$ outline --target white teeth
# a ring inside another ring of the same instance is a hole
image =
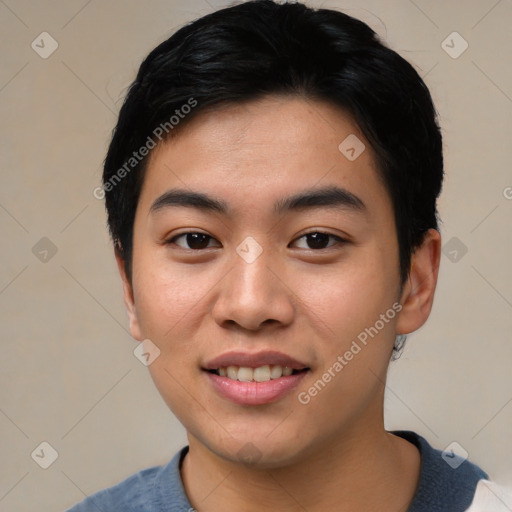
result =
[[[218,374],[221,376],[226,377],[232,380],[236,380],[246,382],[256,381],[257,382],[265,382],[285,376],[291,376],[294,370],[290,367],[284,367],[277,365],[266,365],[256,368],[230,366],[218,369]]]
[[[237,380],[238,374],[238,367],[234,366],[228,366],[226,372],[227,370],[227,377],[233,380]]]
[[[253,380],[253,373],[254,373],[252,368],[244,367],[240,367],[238,371],[238,380],[240,381],[249,382]]]
[[[275,379],[281,377],[283,372],[283,370],[281,366],[273,366],[271,370],[271,374],[270,375],[271,379]]]
[[[269,381],[271,378],[271,373],[270,368],[267,364],[266,366],[259,367],[253,370],[253,379],[257,382],[262,382]]]

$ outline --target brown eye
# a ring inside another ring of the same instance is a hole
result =
[[[334,245],[342,243],[346,241],[337,236],[331,234],[320,232],[312,232],[304,235],[297,239],[297,241],[304,239],[306,240],[307,247],[300,247],[307,249],[320,250],[328,248]],[[332,239],[336,242],[329,244],[329,239]]]
[[[198,250],[205,249],[209,247],[209,241],[215,240],[212,237],[203,233],[195,232],[181,234],[173,238],[166,243],[171,244],[173,243],[185,249]],[[184,246],[176,241],[184,238],[186,246]]]

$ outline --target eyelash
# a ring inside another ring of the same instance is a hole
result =
[[[336,240],[336,244],[332,244],[327,247],[319,249],[307,249],[315,252],[327,250],[337,245],[342,245],[348,243],[348,240],[345,239],[333,234],[316,230],[306,233],[305,233],[293,241],[294,242],[310,235],[316,234],[325,235],[331,238]],[[216,240],[206,233],[198,232],[192,232],[187,232],[177,235],[165,242],[166,245],[177,245],[175,241],[180,238],[195,234],[204,236],[212,240]],[[208,247],[201,249],[184,248],[178,245],[181,249],[197,252],[210,248]]]

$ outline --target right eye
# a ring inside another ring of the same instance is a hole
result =
[[[198,232],[186,232],[188,233],[183,233],[172,238],[165,243],[168,245],[174,244],[184,249],[193,250],[197,251],[208,248],[209,242],[215,240],[214,238],[204,233]],[[188,247],[176,242],[181,239],[184,239]]]

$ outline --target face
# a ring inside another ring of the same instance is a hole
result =
[[[193,440],[225,459],[236,461],[248,454],[263,467],[279,467],[340,442],[359,432],[382,428],[383,383],[401,316],[398,247],[392,204],[377,173],[371,147],[351,118],[331,105],[295,98],[269,97],[259,101],[199,115],[174,139],[157,147],[151,155],[136,214],[134,228],[132,281],[124,284],[132,334],[138,341],[149,339],[161,353],[148,368],[160,393]]]

